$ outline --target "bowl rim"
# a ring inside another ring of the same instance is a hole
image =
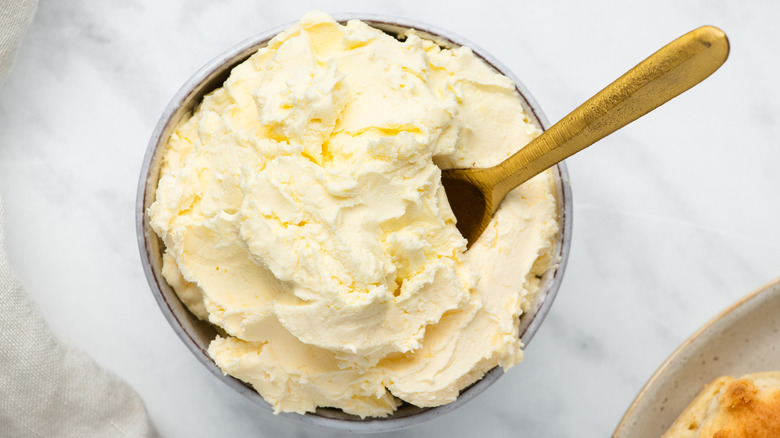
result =
[[[151,254],[154,250],[153,240],[159,239],[149,226],[147,208],[151,203],[147,196],[153,197],[157,186],[158,177],[150,178],[155,160],[160,158],[158,151],[163,147],[173,127],[187,111],[181,111],[185,104],[199,103],[205,93],[214,89],[212,83],[266,44],[272,38],[297,22],[292,22],[261,32],[230,47],[212,59],[194,73],[175,93],[158,120],[147,147],[139,177],[135,207],[136,231],[142,265],[149,286],[164,316],[174,331],[187,347],[209,371],[229,386],[270,412],[272,408],[260,394],[243,382],[223,372],[183,325],[160,287],[170,287],[152,266]],[[521,329],[520,337],[525,349],[547,315],[560,287],[570,252],[572,225],[572,195],[567,166],[562,162],[554,167],[559,221],[559,231],[555,242],[553,266],[548,269],[533,308],[524,314],[530,319]],[[505,372],[497,365],[469,387],[463,389],[455,401],[400,417],[392,415],[383,418],[343,419],[328,417],[318,413],[280,413],[282,417],[333,430],[368,433],[398,430],[422,423],[452,411],[469,401],[485,390]],[[549,123],[539,105],[521,81],[504,65],[476,44],[448,30],[414,20],[387,15],[355,13],[333,14],[334,20],[341,23],[356,19],[387,32],[398,32],[412,29],[426,39],[431,39],[441,44],[467,47],[494,69],[512,80],[523,101],[526,110],[544,131],[549,127]]]

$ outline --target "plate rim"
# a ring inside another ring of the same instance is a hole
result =
[[[723,320],[723,318],[742,306],[775,288],[780,286],[780,276],[753,290],[728,306],[706,322],[696,330],[678,346],[656,370],[643,386],[625,412],[613,433],[612,438],[624,438],[624,434],[630,417],[634,417],[638,410],[641,403],[649,391],[675,360],[680,356],[696,341],[706,332]]]

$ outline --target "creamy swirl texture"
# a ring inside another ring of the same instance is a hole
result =
[[[402,400],[424,408],[452,402],[461,390],[498,364],[507,369],[522,360],[517,319],[539,288],[539,276],[548,268],[557,227],[552,174],[543,173],[509,194],[485,233],[467,252],[440,181],[442,167],[488,166],[501,161],[540,132],[527,116],[512,81],[495,72],[466,48],[445,49],[410,32],[402,42],[357,20],[342,25],[316,10],[233,69],[224,86],[208,94],[193,114],[169,138],[155,200],[149,210],[152,227],[165,243],[163,276],[193,313],[225,331],[210,344],[209,353],[223,371],[249,383],[278,411],[306,412],[328,405],[362,417],[389,415]]]

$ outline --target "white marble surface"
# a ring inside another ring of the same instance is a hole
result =
[[[132,1],[42,0],[13,72],[0,91],[0,187],[6,203],[8,255],[17,272],[56,332],[129,381],[141,394],[162,436],[320,436],[328,433],[272,416],[217,381],[178,340],[154,302],[141,269],[134,228],[135,189],[142,158],[155,121],[176,90],[196,69],[230,45],[253,34],[295,20],[314,7],[331,12],[372,12],[407,17],[448,28],[487,49],[520,76],[553,122],[644,57],[681,34],[703,24],[719,25],[731,37],[732,53],[725,66],[704,83],[650,115],[568,161],[574,192],[574,237],[566,278],[547,320],[527,350],[526,360],[475,400],[447,416],[393,436],[457,436],[464,435],[548,437],[609,435],[642,385],[667,356],[698,327],[741,296],[780,275],[780,80],[779,3],[770,0],[749,2],[660,0],[631,6],[624,1],[584,2],[576,0],[548,2],[480,1],[313,2],[203,1]]]

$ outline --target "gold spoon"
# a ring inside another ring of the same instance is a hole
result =
[[[728,57],[729,45],[727,37],[720,29],[710,26],[703,26],[680,37],[650,56],[574,110],[519,151],[498,165],[489,168],[451,169],[442,171],[442,181],[449,201],[457,220],[457,227],[471,246],[483,232],[497,208],[508,192],[548,168],[592,144],[651,111],[702,81],[720,67]]]

